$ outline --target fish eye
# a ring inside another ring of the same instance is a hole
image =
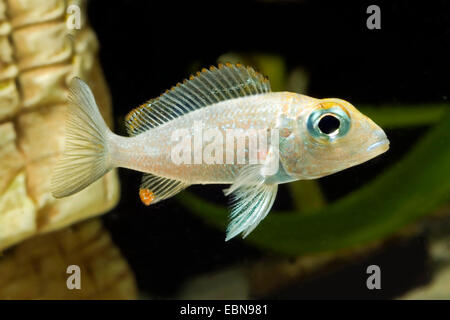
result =
[[[308,131],[311,135],[317,138],[325,138],[331,141],[343,136],[349,131],[351,124],[351,120],[348,114],[338,106],[327,109],[319,109],[312,112],[309,116],[306,123]]]
[[[328,135],[332,135],[336,134],[339,129],[340,125],[341,124],[339,119],[333,115],[329,114],[326,114],[319,118],[317,126],[322,133]]]

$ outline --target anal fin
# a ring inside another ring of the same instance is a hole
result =
[[[170,179],[162,177],[157,176],[152,174],[145,173],[142,178],[139,194],[142,202],[146,205],[154,204],[160,201],[171,197],[175,195],[181,191],[189,186],[189,184],[182,181]]]

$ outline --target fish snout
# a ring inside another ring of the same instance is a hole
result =
[[[383,130],[379,129],[374,132],[371,141],[374,141],[367,147],[366,151],[371,152],[375,150],[379,150],[380,153],[387,151],[389,148],[390,143],[386,135]]]

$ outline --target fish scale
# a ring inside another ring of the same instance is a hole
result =
[[[181,118],[176,119],[160,127],[156,127],[130,139],[137,139],[133,144],[138,150],[133,151],[128,149],[127,154],[129,158],[125,160],[120,159],[120,165],[131,169],[154,174],[168,178],[187,181],[193,184],[224,183],[231,183],[235,177],[235,173],[243,166],[235,164],[204,164],[200,166],[193,164],[176,164],[171,161],[171,149],[179,142],[171,140],[171,133],[178,129],[187,129],[192,138],[194,137],[193,127],[197,120],[204,125],[203,133],[209,129],[218,129],[224,138],[222,149],[225,157],[226,129],[248,129],[263,130],[275,128],[277,116],[281,111],[280,105],[282,93],[270,93],[225,101],[209,107],[188,114]],[[147,148],[154,149],[154,152],[147,152],[129,167],[130,159],[137,158],[141,151],[144,144]],[[129,139],[124,139],[120,141],[124,149],[130,143]],[[211,143],[202,139],[203,143],[202,148]],[[238,144],[234,143],[234,155]],[[239,122],[235,119],[241,112]],[[193,159],[193,149],[190,158]],[[263,121],[268,118],[272,121]],[[245,156],[248,158],[248,151]]]

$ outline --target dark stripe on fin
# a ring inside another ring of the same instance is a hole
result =
[[[237,64],[225,63],[227,64],[219,64],[217,68],[212,66],[208,69],[203,69],[194,76],[190,76],[189,80],[185,80],[168,90],[158,98],[151,100],[130,112],[125,118],[127,130],[130,136],[136,135],[195,110],[223,101],[246,96],[271,92],[269,80],[252,68]]]

